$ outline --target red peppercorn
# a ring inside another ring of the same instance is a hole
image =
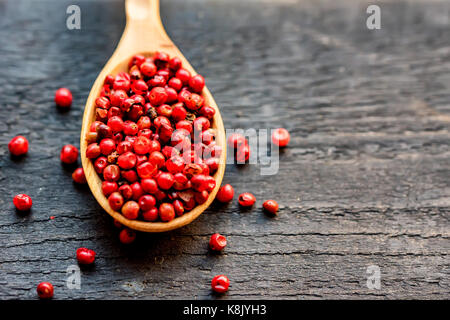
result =
[[[96,132],[88,132],[86,135],[86,140],[88,144],[90,144],[96,142],[98,138],[98,133]]]
[[[113,193],[114,192],[118,190],[118,185],[116,182],[104,181],[102,183],[102,190],[103,194],[107,197]]]
[[[156,180],[148,178],[146,179],[142,179],[141,181],[141,185],[144,191],[148,193],[153,194],[158,190],[158,186]]]
[[[116,149],[119,154],[123,154],[127,152],[132,151],[133,147],[133,144],[129,141],[123,141],[118,144]]]
[[[121,117],[119,116],[113,116],[109,118],[107,124],[112,130],[115,133],[121,132],[123,129],[124,123]]]
[[[157,170],[157,166],[147,161],[148,162],[144,162],[137,166],[137,168],[136,168],[138,176],[142,179],[147,179],[153,177]]]
[[[218,233],[216,233],[211,236],[209,244],[210,248],[215,251],[219,251],[223,250],[226,246],[227,245],[227,241],[226,237]]]
[[[78,248],[76,252],[76,256],[79,264],[87,265],[92,264],[95,260],[95,258],[96,252],[90,249],[84,248]]]
[[[166,79],[164,76],[156,74],[155,76],[148,81],[148,85],[151,87],[164,87],[166,83]],[[150,100],[149,96],[150,92],[147,93],[147,98]]]
[[[174,89],[170,87],[166,86],[165,89],[168,96],[166,100],[167,103],[172,103],[176,101],[178,97],[177,91]]]
[[[13,203],[17,210],[22,211],[27,211],[31,209],[32,205],[32,198],[25,194],[17,194],[13,199]]]
[[[133,220],[137,218],[139,213],[139,208],[140,210],[138,203],[134,201],[127,201],[123,206],[121,210],[122,214],[128,219]]]
[[[86,149],[86,157],[90,159],[93,159],[99,157],[101,153],[100,146],[96,143],[91,143]]]
[[[110,138],[104,138],[106,139],[102,139],[99,144],[101,153],[104,155],[108,155],[112,153],[115,149],[116,148],[114,140]]]
[[[123,169],[131,169],[134,167],[135,167],[137,161],[136,156],[134,153],[130,152],[126,152],[126,153],[120,155],[117,160],[117,164]]]
[[[136,237],[136,232],[130,229],[126,228],[120,232],[119,237],[120,242],[124,244],[130,244],[135,241]]]
[[[245,138],[242,134],[238,133],[232,133],[227,139],[227,143],[230,148],[237,148],[241,145],[246,143],[246,139]]]
[[[11,154],[15,156],[19,156],[27,153],[28,151],[28,145],[29,147],[28,140],[24,137],[19,135],[11,139],[8,145],[8,148]]]
[[[223,293],[227,291],[228,291],[229,285],[230,284],[229,281],[228,277],[222,274],[223,275],[218,275],[213,278],[211,284],[212,290],[218,293]]]
[[[128,120],[124,122],[123,129],[124,134],[128,136],[133,136],[137,134],[139,130],[139,128],[138,126],[135,122]]]
[[[108,164],[107,158],[105,157],[100,157],[96,159],[94,163],[94,168],[95,170],[98,174],[102,174],[104,170]]]
[[[148,87],[147,83],[143,80],[137,80],[132,83],[131,88],[133,91],[134,92],[139,95],[146,93],[148,89]]]
[[[156,108],[156,110],[158,115],[167,117],[167,118],[171,117],[172,111],[172,107],[166,104],[163,104]]]
[[[157,151],[153,151],[150,155],[148,161],[159,168],[163,167],[165,163],[165,158],[163,154],[161,152]]]
[[[180,216],[184,214],[184,208],[183,204],[180,200],[176,200],[172,203],[174,208],[174,209],[177,216]]]
[[[155,75],[157,70],[156,65],[150,62],[145,62],[140,65],[140,70],[142,74],[148,77],[151,77]]]
[[[172,204],[168,203],[162,203],[159,208],[159,215],[162,221],[168,222],[169,221],[173,220],[175,217],[175,210]]]
[[[135,141],[133,145],[133,148],[136,154],[142,155],[147,154],[150,150],[151,146],[151,142],[150,139],[144,136],[138,136]]]
[[[65,88],[59,88],[55,93],[55,99],[54,97],[55,102],[58,107],[67,108],[71,106],[72,102],[72,94],[69,89]]]
[[[111,108],[110,107],[110,101],[108,97],[102,96],[104,97],[98,97],[95,101],[96,106],[100,108],[107,109]]]
[[[253,194],[246,192],[239,195],[238,200],[239,204],[244,207],[248,207],[253,206],[256,200],[255,196]]]
[[[197,131],[199,133],[206,130],[210,128],[210,121],[205,117],[197,117],[193,122],[194,133]]]
[[[144,211],[142,214],[143,219],[147,221],[156,221],[158,218],[158,208],[154,207],[147,211]]]
[[[132,199],[136,201],[140,200],[139,199],[144,193],[143,189],[140,183],[139,182],[135,182],[130,185],[130,186],[132,190],[133,196],[132,194]]]
[[[133,196],[133,190],[129,184],[122,184],[118,189],[119,193],[123,196],[124,199],[131,199]]]
[[[64,163],[69,164],[74,163],[77,161],[78,155],[78,150],[75,146],[71,145],[66,145],[61,149],[60,156],[60,160]]]
[[[166,161],[165,164],[167,171],[168,171],[173,174],[183,172],[184,166],[184,162],[183,158],[177,155],[175,155]]]
[[[168,62],[169,60],[169,55],[167,53],[163,52],[155,52],[155,53],[154,57],[153,57],[155,61],[162,62]]]
[[[174,177],[171,173],[163,172],[157,177],[157,182],[159,187],[164,190],[167,190],[171,188],[174,183]]]
[[[205,190],[204,190],[200,192],[196,192],[194,198],[197,204],[202,204],[206,202],[209,196],[209,192]]]
[[[168,82],[169,87],[170,87],[176,90],[177,92],[180,91],[183,85],[183,83],[180,79],[173,77],[175,78],[171,78]]]
[[[204,77],[198,74],[190,78],[189,83],[190,88],[194,91],[198,93],[200,93],[203,89],[205,85],[205,82]]]
[[[72,177],[75,182],[79,184],[83,184],[87,183],[87,181],[84,172],[83,168],[78,168],[72,173]]]
[[[107,165],[103,171],[103,176],[106,181],[118,181],[120,178],[120,168],[116,165]]]
[[[138,128],[142,133],[142,131],[147,129],[148,130],[151,126],[151,119],[147,116],[144,116],[140,117],[137,123],[138,127]],[[138,131],[138,135],[140,135],[139,133]],[[151,132],[150,129],[149,131]]]
[[[172,106],[172,119],[177,122],[183,120],[185,120],[187,113],[187,112],[182,103],[177,103]]]
[[[210,192],[215,188],[216,184],[215,180],[213,177],[202,174],[196,174],[198,175],[194,175],[191,179],[192,186],[196,191],[201,192],[205,190],[209,192]]]
[[[276,215],[279,207],[278,203],[274,200],[268,200],[263,203],[263,207],[265,211],[274,215]]]
[[[210,120],[213,119],[213,118],[215,114],[215,109],[213,107],[205,105],[199,111],[200,114]]]
[[[121,72],[117,75],[116,76],[113,85],[113,89],[116,90],[124,90],[125,92],[130,90],[131,79],[130,75],[124,72]]]
[[[110,96],[110,100],[111,106],[120,107],[121,107],[124,101],[124,100],[128,98],[128,96],[126,92],[122,90],[117,90]]]
[[[123,196],[118,192],[113,192],[108,198],[108,202],[111,208],[116,211],[120,210],[123,205],[124,201]]]
[[[233,199],[234,195],[234,189],[230,184],[226,184],[220,188],[216,196],[216,199],[219,201],[224,203],[229,202]]]
[[[138,180],[138,176],[136,172],[137,171],[131,170],[122,170],[121,172],[121,176],[127,181],[132,183],[137,181]]]
[[[181,131],[176,133],[178,133],[190,138],[190,133],[192,133],[193,129],[192,123],[187,120],[181,120],[176,123],[176,127],[177,131]],[[174,138],[171,140],[176,142]]]
[[[97,121],[106,122],[108,113],[108,110],[100,108],[96,108],[96,119]]]
[[[204,98],[199,95],[195,93],[193,93],[189,95],[184,99],[184,102],[187,108],[191,110],[197,110],[203,106],[204,102]]]
[[[138,201],[139,206],[142,211],[147,211],[153,208],[156,204],[156,200],[153,196],[149,195],[144,195],[139,198],[139,203]]]
[[[182,63],[181,59],[177,57],[174,57],[169,60],[169,68],[175,71],[181,68],[182,64]]]
[[[136,54],[138,55],[134,55],[130,61],[128,66],[129,66],[130,69],[133,65],[136,65],[138,67],[143,63],[144,63],[146,59],[145,56],[144,56],[140,54]]]
[[[188,84],[191,77],[191,75],[189,71],[183,68],[179,68],[181,69],[178,69],[175,76],[182,81],[184,85],[186,85]]]
[[[236,160],[238,164],[242,164],[248,161],[250,156],[250,148],[248,144],[246,142],[238,147],[236,154]]]
[[[54,292],[54,288],[52,284],[48,282],[42,282],[38,284],[37,289],[37,293],[40,299],[48,299],[53,297]]]
[[[220,162],[218,158],[209,158],[205,160],[205,164],[208,165],[209,169],[209,170],[211,174],[218,170],[219,165],[219,161]]]
[[[279,147],[283,147],[287,146],[290,140],[290,135],[289,133],[286,129],[282,128],[278,128],[272,132],[272,143],[279,146]]]
[[[154,87],[149,93],[149,101],[152,105],[157,106],[163,104],[164,104],[167,99],[168,96],[166,92],[165,88],[159,87]]]

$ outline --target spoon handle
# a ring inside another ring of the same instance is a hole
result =
[[[126,0],[125,6],[126,12],[126,26],[113,57],[116,58],[127,58],[130,52],[148,52],[152,53],[165,48],[171,49],[174,45],[168,36],[161,21],[159,7],[159,0]]]
[[[126,0],[125,6],[126,10],[127,23],[132,21],[157,22],[161,22],[160,16],[159,5],[159,0]]]

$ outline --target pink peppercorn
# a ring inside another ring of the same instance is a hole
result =
[[[68,108],[71,106],[72,102],[72,94],[69,89],[65,88],[59,88],[55,93],[55,97],[54,99],[57,106],[60,107],[64,108]]]
[[[74,163],[77,161],[78,155],[78,150],[75,146],[68,144],[70,145],[65,145],[61,150],[60,155],[60,159],[63,163],[70,164]]]

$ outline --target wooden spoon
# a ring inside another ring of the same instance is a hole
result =
[[[94,169],[92,161],[85,156],[87,146],[86,135],[89,131],[90,125],[95,119],[95,101],[102,88],[105,77],[109,74],[115,75],[122,71],[128,71],[128,63],[132,56],[139,53],[150,57],[157,51],[165,51],[171,56],[176,56],[180,58],[184,68],[190,71],[193,76],[197,73],[170,39],[165,31],[160,18],[159,9],[159,0],[127,0],[125,5],[126,9],[126,27],[115,51],[100,73],[92,87],[86,103],[82,125],[80,146],[82,163],[88,184],[93,194],[101,206],[115,219],[125,226],[139,231],[150,232],[162,232],[175,229],[188,224],[198,217],[212,202],[221,184],[225,169],[226,149],[226,143],[225,132],[220,112],[209,90],[205,87],[202,93],[206,104],[214,108],[216,112],[211,125],[216,131],[216,144],[222,147],[219,168],[215,174],[216,186],[205,203],[196,207],[189,212],[168,222],[149,222],[126,219],[121,213],[115,211],[110,207],[107,199],[103,194],[101,189],[102,181]]]

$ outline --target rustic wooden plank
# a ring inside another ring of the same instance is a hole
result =
[[[449,4],[444,1],[382,1],[382,29],[375,32],[365,29],[366,1],[297,1],[263,2],[166,0],[162,2],[162,15],[168,32],[197,70],[206,76],[208,84],[222,110],[226,128],[269,128],[284,126],[292,132],[291,145],[280,155],[280,170],[276,176],[260,176],[261,165],[227,166],[225,181],[234,185],[237,192],[253,191],[259,201],[253,210],[241,211],[235,202],[227,206],[214,205],[194,223],[184,228],[162,235],[140,234],[136,244],[129,247],[119,245],[116,229],[85,187],[73,186],[70,175],[73,168],[61,167],[58,156],[61,145],[68,143],[78,144],[82,110],[92,82],[117,43],[124,23],[121,1],[99,2],[80,2],[83,29],[76,31],[65,30],[65,9],[70,1],[0,1],[0,66],[3,73],[0,82],[0,299],[35,298],[35,285],[48,278],[56,285],[55,299],[75,298],[152,299],[189,298],[203,299],[218,298],[209,291],[210,278],[217,273],[228,273],[233,286],[224,299],[372,298],[445,299],[450,297],[449,242],[450,182],[450,81]],[[82,290],[68,290],[65,285],[67,267],[75,263],[74,252],[81,245],[97,250],[98,258],[93,268],[82,268]],[[26,134],[31,144],[29,155],[22,159],[10,159],[6,145],[15,134]],[[58,113],[53,104],[53,92],[60,86],[68,86],[74,94],[74,105],[69,113]],[[33,199],[33,211],[28,215],[15,213],[11,201],[13,194],[26,191]],[[207,250],[208,237],[216,231],[228,235],[229,245],[223,254],[213,254]],[[280,216],[272,219],[261,212],[260,205],[266,198],[276,198],[281,203]],[[368,289],[366,269],[371,264],[381,268],[381,290]]]

